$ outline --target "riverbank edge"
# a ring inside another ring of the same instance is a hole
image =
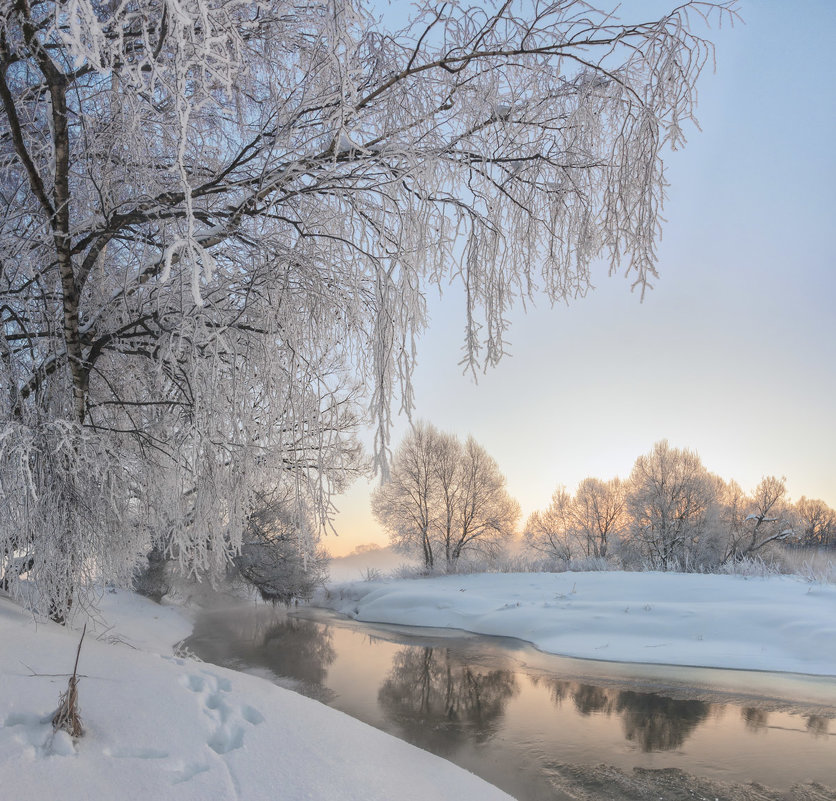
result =
[[[775,576],[759,578],[702,574],[600,572],[580,573],[529,573],[473,574],[333,583],[315,596],[312,603],[363,623],[460,630],[477,634],[517,638],[548,654],[602,662],[763,672],[825,678],[836,678],[836,585],[810,583],[794,577]]]
[[[170,649],[190,632],[193,624],[175,607],[161,606],[126,591],[104,592],[99,608],[86,619],[90,625],[81,650],[79,696],[85,735],[76,741],[64,732],[53,733],[50,721],[68,677],[81,632],[34,618],[7,598],[0,598],[0,677],[0,783],[9,797],[87,801],[91,797],[120,797],[132,801],[153,797],[162,801],[260,801],[281,788],[284,797],[318,799],[451,799],[474,797],[507,801],[511,797],[465,770],[324,705],[254,676],[173,655]],[[81,626],[83,614],[73,622]]]

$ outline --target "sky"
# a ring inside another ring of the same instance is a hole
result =
[[[551,308],[544,299],[536,308],[515,312],[509,337],[511,356],[475,381],[459,367],[464,330],[464,300],[453,288],[441,298],[431,291],[429,328],[421,340],[415,377],[415,417],[464,438],[470,433],[495,457],[526,517],[547,504],[558,485],[573,490],[585,476],[627,478],[636,458],[664,438],[674,447],[696,449],[707,469],[751,491],[764,475],[786,476],[790,498],[813,497],[836,507],[836,259],[832,240],[836,227],[836,48],[836,1],[745,0],[738,6],[744,22],[707,33],[716,45],[716,73],[704,72],[699,85],[699,130],[690,131],[686,148],[666,156],[669,186],[658,266],[660,278],[642,302],[622,276],[609,277],[603,265],[587,298]],[[368,494],[378,481],[359,481],[337,501],[336,536],[330,534],[323,543],[335,557],[366,543],[387,544],[387,535],[371,516]],[[620,15],[625,21],[675,5],[657,0],[623,0]],[[410,427],[402,415],[393,430],[394,447]]]

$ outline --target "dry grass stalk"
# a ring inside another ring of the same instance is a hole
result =
[[[77,670],[81,647],[86,631],[85,623],[78,646],[73,673],[69,678],[67,691],[60,696],[59,706],[52,719],[53,731],[64,730],[74,738],[80,738],[84,732],[78,709],[78,696],[77,687],[78,681]]]

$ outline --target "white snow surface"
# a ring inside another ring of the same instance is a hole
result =
[[[93,628],[88,628],[79,663],[80,712],[86,732],[76,743],[64,732],[53,735],[50,721],[73,665],[80,632],[34,619],[0,596],[0,795],[3,799],[82,801],[108,800],[247,801],[326,799],[425,801],[433,799],[510,799],[506,794],[454,765],[329,708],[258,678],[172,655],[172,645],[192,629],[179,612],[127,593],[105,593]]]
[[[331,586],[322,603],[357,620],[368,622],[453,628],[483,634],[513,637],[528,641],[542,651],[568,656],[600,660],[836,675],[836,586],[813,584],[791,577],[775,576],[763,578],[701,574],[605,572],[450,575],[423,579],[358,582]]]

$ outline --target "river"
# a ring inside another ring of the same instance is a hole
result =
[[[836,679],[772,673],[640,665],[572,659],[545,654],[520,641],[451,631],[370,625],[347,620],[325,610],[306,608],[290,613],[269,606],[251,605],[202,613],[186,645],[203,660],[263,676],[459,764],[524,801],[585,796],[567,791],[568,785],[604,781],[607,770],[624,783],[637,777],[698,777],[709,787],[754,783],[785,791],[800,782],[815,782],[814,798],[836,798]],[[693,780],[667,798],[697,797]]]

